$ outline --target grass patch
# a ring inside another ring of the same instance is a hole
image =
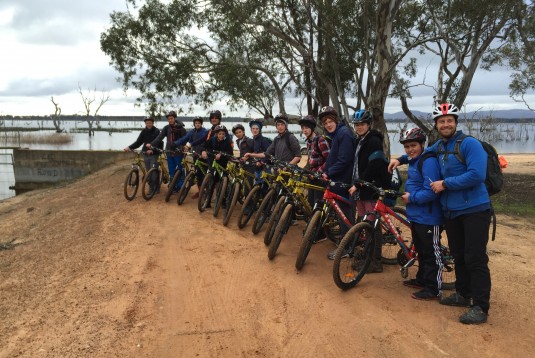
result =
[[[9,133],[1,136],[2,141],[8,144],[44,144],[59,145],[70,144],[73,140],[73,136],[67,133],[51,133],[41,134],[19,133]]]

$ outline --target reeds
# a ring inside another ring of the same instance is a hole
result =
[[[60,145],[70,144],[73,140],[73,135],[66,133],[50,133],[42,134],[24,133],[6,132],[0,136],[0,142],[7,144],[39,144]]]

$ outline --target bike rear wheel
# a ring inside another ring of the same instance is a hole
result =
[[[165,201],[168,202],[173,193],[174,189],[180,178],[183,175],[182,170],[176,170],[170,183],[165,197]]]
[[[391,233],[383,222],[383,218],[381,218],[381,227],[383,240],[382,245],[381,261],[386,264],[393,265],[399,263],[397,258],[399,249],[399,245],[394,234]],[[407,245],[411,242],[412,238],[411,230],[395,216],[389,214],[389,217],[400,236]],[[406,209],[398,206],[391,208],[396,213],[406,220]]]
[[[260,192],[261,188],[257,185],[257,186],[253,187],[245,199],[244,203],[243,203],[241,211],[238,218],[238,227],[241,229],[246,226],[249,221],[256,211],[260,197]]]
[[[151,168],[144,177],[142,185],[142,195],[145,200],[149,200],[152,199],[160,187],[161,183],[161,172],[159,169],[155,168]],[[153,188],[150,187],[151,183],[151,178],[156,172],[158,176],[158,180],[156,186]]]
[[[264,245],[269,246],[272,240],[275,229],[278,222],[279,217],[282,212],[281,210],[285,201],[285,196],[280,196],[277,201],[272,211],[264,237]]]
[[[213,174],[209,173],[208,172],[205,176],[203,181],[201,185],[199,198],[198,199],[198,210],[203,213],[210,204],[211,198],[211,193],[213,186],[214,182],[213,181]]]
[[[132,168],[126,177],[124,183],[124,195],[127,200],[130,201],[134,199],[136,195],[139,185],[139,170],[134,169]]]
[[[227,202],[227,206],[224,211],[223,224],[225,226],[227,226],[237,202],[240,195],[241,189],[241,185],[239,182],[235,182],[231,187],[228,197]]]
[[[297,270],[301,270],[312,247],[318,238],[321,228],[322,210],[316,210],[307,224],[300,248],[296,260],[295,266]]]
[[[268,252],[268,257],[271,261],[275,257],[283,237],[287,232],[291,224],[294,210],[294,205],[291,203],[287,203],[284,207],[275,228],[272,241],[271,241]]]
[[[371,261],[374,247],[374,234],[371,226],[367,221],[354,226],[347,232],[337,249],[334,260],[333,267],[333,278],[336,285],[341,289],[346,290],[357,285],[366,273]]]
[[[254,219],[252,230],[253,234],[258,234],[270,214],[272,207],[275,203],[276,194],[275,189],[271,188],[267,193],[259,207]]]
[[[193,185],[194,181],[194,173],[190,172],[186,177],[183,184],[178,193],[177,203],[178,205],[182,205],[190,190]]]
[[[222,176],[224,177],[221,177],[217,188],[214,206],[213,211],[213,217],[217,217],[222,206],[226,198],[225,197],[227,192],[228,184],[228,177],[226,176]]]

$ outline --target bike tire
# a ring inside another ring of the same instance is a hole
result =
[[[271,243],[276,226],[276,224],[282,212],[281,210],[285,201],[285,196],[280,196],[277,201],[271,213],[271,215],[264,237],[264,244],[268,247]]]
[[[216,194],[214,206],[213,211],[213,217],[217,217],[222,206],[222,204],[225,200],[226,192],[227,194],[228,182],[228,178],[227,176],[223,176],[220,180],[218,186]]]
[[[374,248],[374,233],[371,225],[365,221],[352,227],[346,234],[342,240],[336,251],[333,266],[333,278],[335,283],[340,289],[345,290],[349,289],[357,285],[366,273],[371,262]]]
[[[179,191],[177,195],[177,205],[182,205],[188,194],[194,182],[194,173],[190,171],[186,177],[182,186]]]
[[[260,196],[260,192],[261,188],[257,185],[258,186],[254,186],[245,199],[243,203],[242,208],[238,217],[238,228],[242,229],[245,227],[255,213],[257,208]]]
[[[203,181],[201,185],[200,192],[198,200],[198,208],[199,212],[204,212],[209,204],[210,199],[211,200],[210,196],[213,185],[213,174],[209,173],[208,172],[205,176]]]
[[[270,189],[267,193],[259,207],[257,212],[255,216],[255,219],[253,223],[252,230],[253,234],[258,234],[268,217],[271,209],[274,204],[274,197],[276,193],[274,189]]]
[[[307,224],[303,237],[301,245],[296,260],[295,266],[297,270],[301,270],[313,245],[316,241],[320,232],[321,228],[322,220],[322,210],[316,210]]]
[[[273,238],[270,244],[268,252],[268,256],[269,260],[273,260],[277,252],[283,237],[287,233],[292,221],[294,206],[292,203],[287,203],[284,207],[276,226],[274,231]]]
[[[442,271],[442,290],[455,290],[455,283],[456,279],[455,274],[455,264],[454,259],[449,249],[447,237],[441,237],[441,249]]]
[[[139,171],[135,169],[132,168],[128,174],[127,175],[124,182],[124,195],[127,200],[130,201],[134,199],[136,195],[139,185]]]
[[[144,177],[142,185],[142,195],[144,199],[148,201],[148,200],[152,199],[155,194],[157,190],[157,188],[154,189],[156,190],[150,190],[150,182],[149,182],[152,175],[155,171],[160,171],[156,168],[151,168]],[[161,183],[161,171],[159,174],[159,178],[158,183]]]
[[[235,182],[231,187],[228,197],[227,202],[227,206],[224,211],[223,222],[223,226],[227,226],[230,220],[232,214],[239,198],[241,190],[241,185],[239,182]]]
[[[399,245],[396,238],[393,234],[386,230],[382,223],[381,225],[383,241],[382,243],[381,260],[384,264],[393,265],[398,264],[398,260],[397,258],[399,249]],[[395,217],[390,215],[390,219],[393,223],[402,239],[407,243],[411,242],[412,236],[410,228],[408,228]],[[392,208],[393,211],[398,214],[402,217],[406,219],[406,209],[403,207],[399,207],[397,206]],[[383,220],[381,217],[381,221]]]
[[[172,196],[175,185],[177,184],[181,176],[183,175],[182,170],[177,170],[174,174],[172,179],[168,187],[167,194],[166,192],[165,198],[165,202],[169,202],[171,196]]]

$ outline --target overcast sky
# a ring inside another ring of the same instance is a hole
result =
[[[81,114],[84,108],[78,90],[79,84],[85,92],[96,87],[97,91],[110,92],[111,100],[98,112],[103,115],[144,115],[143,108],[134,107],[135,92],[131,91],[125,95],[116,79],[119,75],[109,65],[109,58],[100,51],[100,35],[110,24],[110,13],[127,9],[123,0],[0,0],[0,43],[2,47],[0,58],[0,115],[38,115],[53,114],[54,107],[50,100],[52,96],[59,103],[63,114]],[[491,110],[518,108],[525,109],[522,105],[514,102],[508,95],[509,72],[497,69],[491,72],[480,70],[476,73],[466,104],[468,110],[486,109]],[[433,92],[428,88],[422,87],[413,90],[413,98],[409,101],[410,108],[428,112],[431,107]],[[399,100],[388,100],[385,112],[391,113],[400,111]],[[289,99],[286,105],[288,113],[297,113],[296,100]],[[247,116],[246,110],[230,113],[226,108],[220,107],[226,115]],[[432,63],[420,63],[419,68],[432,67]],[[437,76],[427,73],[428,83]],[[205,115],[207,110],[201,110],[194,115]],[[535,96],[531,95],[528,100],[535,104]]]

